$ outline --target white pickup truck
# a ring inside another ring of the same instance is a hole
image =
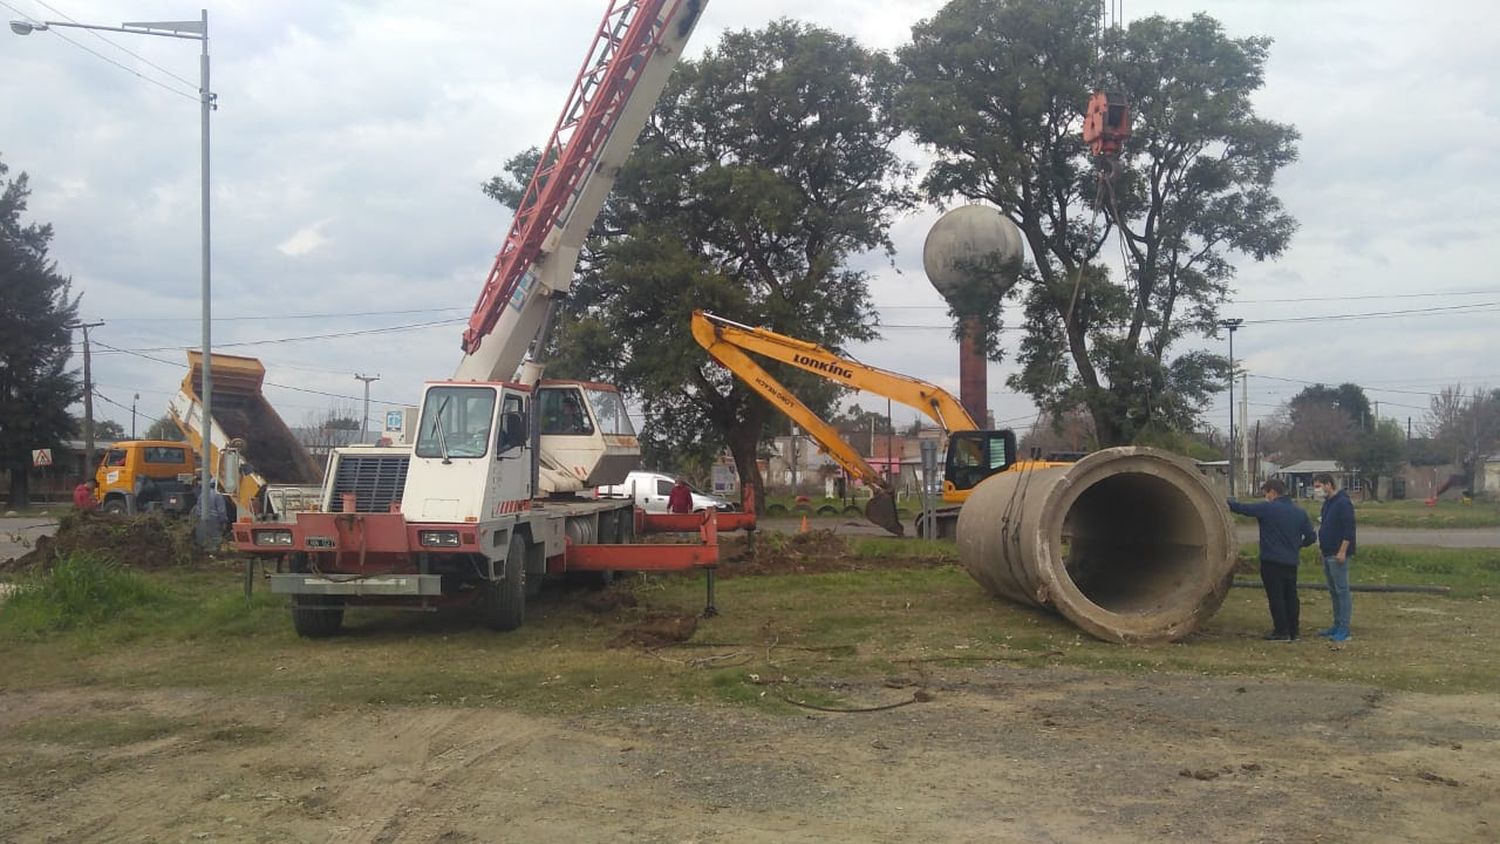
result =
[[[667,474],[645,471],[631,471],[622,484],[598,487],[596,495],[600,498],[634,499],[635,506],[649,513],[667,513],[669,496],[677,479]],[[727,512],[738,508],[722,496],[704,493],[694,489],[692,493],[693,511],[698,512],[711,509]]]

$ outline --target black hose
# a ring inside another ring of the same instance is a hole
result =
[[[1451,592],[1451,588],[1446,586],[1393,584],[1351,584],[1350,592],[1401,593],[1444,594]],[[1243,588],[1262,588],[1263,584],[1259,581],[1247,579],[1234,579],[1232,586]],[[1307,582],[1298,584],[1298,589],[1305,589],[1327,591],[1329,586],[1325,583]]]

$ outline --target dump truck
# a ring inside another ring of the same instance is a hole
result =
[[[256,521],[282,519],[295,510],[315,508],[321,494],[323,471],[262,394],[266,367],[256,358],[212,353],[212,410],[209,463],[212,477],[233,505],[232,519],[247,515]],[[188,357],[189,366],[178,393],[169,401],[169,414],[195,453],[201,454],[202,432],[202,353],[190,350]]]

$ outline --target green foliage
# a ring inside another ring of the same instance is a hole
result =
[[[6,181],[8,167],[0,160],[0,468],[9,472],[11,486],[9,501],[12,508],[25,508],[29,501],[28,481],[32,449],[57,446],[59,441],[74,434],[77,428],[67,409],[81,394],[80,380],[67,368],[72,353],[70,324],[77,319],[78,298],[70,294],[70,280],[57,272],[56,262],[48,257],[48,245],[53,235],[51,225],[22,223],[30,191],[26,173]]]
[[[153,421],[142,435],[143,439],[178,441],[184,441],[184,437],[180,429],[170,417],[164,416]]]
[[[933,200],[956,198],[995,204],[1019,226],[1034,261],[1020,276],[1026,333],[1017,355],[1022,370],[1009,381],[1052,415],[1086,405],[1102,445],[1127,444],[1148,428],[1191,431],[1208,397],[1221,388],[1227,365],[1221,356],[1196,351],[1169,357],[1168,350],[1185,337],[1212,334],[1235,270],[1228,257],[1235,252],[1260,260],[1281,254],[1296,225],[1270,190],[1275,173],[1295,158],[1295,130],[1255,116],[1251,99],[1261,86],[1269,42],[1262,38],[1229,39],[1214,20],[1201,14],[1183,22],[1147,17],[1107,36],[1101,60],[1096,54],[1098,4],[1090,0],[955,0],[918,26],[899,56],[909,75],[901,100],[903,116],[918,139],[938,155],[922,186]],[[1128,95],[1134,111],[1134,136],[1122,156],[1123,173],[1111,183],[1097,179],[1079,135],[1090,80]],[[1104,265],[1106,243],[1121,247],[1125,273],[1114,279]],[[998,329],[1001,319],[992,312],[986,322]]]
[[[164,593],[157,585],[136,572],[125,569],[102,555],[75,553],[62,558],[52,567],[32,576],[8,601],[0,605],[0,626],[22,636],[33,636],[64,630],[94,628],[131,609],[159,604],[164,600]]]
[[[122,424],[113,420],[102,420],[96,419],[94,425],[94,435],[97,440],[116,441],[127,439],[127,433]],[[83,424],[81,420],[77,424],[79,430],[83,431]]]
[[[831,31],[780,20],[761,30],[730,32],[700,59],[679,64],[587,244],[571,297],[557,324],[548,365],[558,374],[611,380],[639,400],[647,418],[641,434],[643,449],[658,464],[683,458],[698,462],[728,444],[745,484],[762,488],[755,458],[773,409],[708,359],[689,335],[690,314],[700,308],[831,347],[873,338],[875,316],[868,302],[867,273],[848,267],[849,259],[868,249],[892,249],[887,230],[894,213],[912,204],[907,168],[891,149],[900,133],[891,113],[899,75],[891,60]],[[828,381],[772,362],[767,367],[819,413],[829,409],[838,392]],[[485,191],[501,202],[519,203],[538,154],[533,151],[513,158]]]

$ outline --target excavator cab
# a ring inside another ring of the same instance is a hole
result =
[[[944,469],[944,493],[946,498],[953,494],[970,490],[992,475],[1004,471],[1016,462],[1017,443],[1014,431],[1003,429],[959,431],[952,433],[949,438]]]

